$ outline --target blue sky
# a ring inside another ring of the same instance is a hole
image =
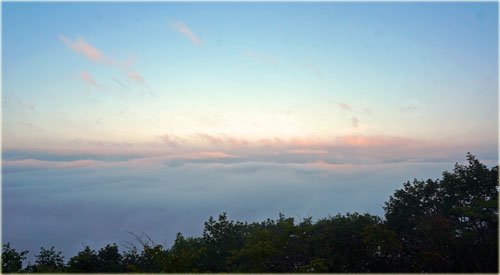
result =
[[[47,131],[59,122],[59,127],[43,138],[45,142],[64,142],[89,133],[114,140],[149,142],[157,135],[169,133],[184,135],[207,130],[200,127],[197,116],[209,115],[235,118],[232,123],[239,123],[244,115],[248,123],[261,124],[263,135],[254,129],[239,132],[247,136],[254,134],[263,139],[272,129],[274,123],[289,125],[289,130],[272,133],[280,138],[290,138],[309,132],[326,137],[348,134],[416,136],[429,139],[439,129],[446,138],[462,136],[464,143],[478,138],[469,132],[488,131],[478,142],[496,142],[496,129],[489,127],[480,128],[476,121],[497,119],[497,24],[496,3],[369,3],[297,3],[293,4],[247,3],[183,3],[80,3],[5,3],[4,8],[4,73],[5,123],[8,128],[5,147],[25,147],[30,141],[20,144],[9,139],[11,133],[29,134],[18,123],[30,123]],[[84,44],[97,50],[104,60],[94,60],[69,48],[60,37],[73,44],[80,37]],[[17,100],[35,108],[36,115],[11,108],[8,103]],[[307,105],[309,111],[298,112],[298,118],[289,119],[280,117],[299,105]],[[366,112],[344,115],[336,106],[341,103]],[[417,121],[400,114],[405,108],[411,110],[422,109]],[[109,132],[91,124],[105,116]],[[237,130],[226,125],[217,131],[229,135],[238,135]],[[179,25],[185,27],[197,40],[196,44],[178,29]],[[146,126],[143,120],[156,120],[155,129]],[[354,117],[361,129],[350,129]],[[118,136],[116,127],[131,129]],[[34,140],[44,134],[30,134]],[[264,117],[260,120],[255,116],[258,111]],[[190,131],[179,129],[187,126],[194,128]],[[79,129],[69,129],[72,125],[80,125]],[[180,118],[185,110],[191,114]],[[142,80],[131,78],[131,73]]]
[[[76,221],[70,226],[74,231],[57,244],[75,251],[79,234],[91,238],[96,229],[103,231],[101,243],[112,237],[112,231],[141,227],[124,216],[131,197],[137,214],[156,208],[175,218],[181,217],[187,208],[193,216],[167,232],[202,224],[206,216],[225,210],[242,219],[258,219],[289,211],[317,216],[352,210],[381,214],[380,206],[403,181],[414,178],[436,177],[470,151],[489,164],[498,163],[498,3],[493,3],[83,3],[8,3],[2,3],[2,123],[4,238],[21,243],[23,247],[38,246],[39,241],[28,238],[31,232],[18,230],[36,215],[47,236],[54,229],[51,222],[72,213],[61,214],[59,208],[83,212],[82,224],[89,221],[93,206],[81,210],[82,205],[109,205],[109,211],[96,218],[104,220],[113,215],[113,223],[83,230]],[[165,194],[167,188],[186,200],[143,200],[132,197],[142,188],[145,195]],[[82,186],[93,186],[73,202],[62,197],[60,192],[77,198]],[[140,230],[152,230],[159,224],[152,215]],[[325,194],[349,196],[356,199],[331,201]],[[287,189],[288,199],[264,188],[262,184],[273,190]],[[311,198],[298,205],[292,205],[305,192]],[[111,199],[114,188],[120,188],[121,199]],[[263,209],[251,205],[261,197]],[[209,194],[198,204],[192,203],[204,194]],[[35,190],[47,200],[32,197]],[[189,231],[194,235],[200,228]]]

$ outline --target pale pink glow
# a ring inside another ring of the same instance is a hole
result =
[[[347,165],[345,164],[334,164],[326,162],[322,160],[314,162],[312,162],[304,164],[305,167],[315,168],[325,170],[336,170],[342,168],[343,168]]]
[[[352,111],[352,107],[348,104],[343,102],[339,102],[341,103],[338,103],[338,106],[342,109],[348,111]]]
[[[351,135],[346,136],[341,136],[336,138],[336,142],[341,145],[355,146],[360,147],[371,147],[384,146],[405,145],[417,145],[422,143],[422,141],[417,140],[410,138],[403,137],[383,136],[373,136]]]
[[[224,135],[214,135],[203,133],[199,133],[185,136],[169,135],[157,136],[161,142],[177,148],[188,147],[206,146],[213,147],[223,146],[240,147],[247,147],[252,148],[264,146],[280,148],[293,147],[293,149],[302,148],[310,148],[343,146],[352,147],[372,147],[395,146],[407,146],[424,145],[429,143],[423,140],[419,140],[405,137],[377,135],[378,136],[364,135],[344,135],[329,137],[308,136],[287,138],[273,137],[258,139],[248,139],[235,137],[231,137]]]
[[[89,85],[99,87],[99,85],[92,77],[89,72],[85,71],[82,71],[80,75],[84,82],[88,84]]]
[[[327,141],[322,140],[316,137],[295,137],[290,140],[290,144],[293,146],[307,147],[320,145],[323,144],[327,143]]]
[[[282,139],[275,137],[271,139],[270,138],[262,139],[261,138],[258,142],[258,144],[265,146],[273,146],[279,144],[284,144],[284,141]]]
[[[106,164],[106,162],[93,160],[85,160],[63,161],[51,161],[31,159],[24,159],[22,160],[4,160],[3,165],[7,167],[15,167],[38,168],[76,168],[91,167]]]
[[[324,155],[330,153],[326,150],[320,149],[293,149],[287,151],[288,153],[302,155]]]
[[[299,142],[290,140],[270,139],[266,143],[249,141],[247,145],[230,145],[225,144],[209,145],[199,145],[191,143],[186,139],[185,144],[176,147],[168,146],[164,143],[124,144],[118,145],[111,142],[101,142],[77,146],[58,146],[51,150],[40,150],[51,155],[83,155],[83,159],[68,161],[38,160],[34,159],[8,160],[3,160],[4,171],[11,171],[31,169],[83,169],[91,167],[100,168],[126,167],[131,169],[140,168],[165,167],[172,161],[182,164],[197,165],[240,165],[258,163],[268,166],[280,166],[285,165],[298,168],[343,171],[354,169],[387,165],[384,161],[388,161],[394,164],[399,163],[428,162],[440,161],[444,158],[454,158],[453,153],[464,151],[467,145],[453,145],[401,137],[385,136],[340,136],[328,143],[322,143],[313,139],[308,145],[305,138]],[[119,161],[100,160],[100,156],[114,156],[124,159]],[[176,136],[169,138],[176,140]]]
[[[41,168],[56,169],[94,167],[157,167],[166,165],[174,159],[188,164],[191,160],[207,160],[206,163],[217,163],[224,159],[228,162],[235,163],[249,163],[254,162],[279,163],[286,161],[298,166],[322,169],[332,169],[342,167],[349,163],[353,165],[367,164],[371,165],[378,164],[383,160],[392,160],[396,158],[399,162],[446,158],[456,152],[464,151],[467,145],[453,144],[405,137],[393,136],[348,135],[342,136],[333,136],[329,138],[309,137],[298,137],[287,139],[272,137],[252,140],[222,135],[201,134],[181,136],[170,134],[152,140],[143,142],[100,140],[77,140],[71,143],[55,144],[34,150],[51,155],[76,155],[89,156],[77,161],[54,161],[27,159],[23,160],[6,160],[2,163],[8,168],[24,167],[31,169]],[[117,156],[120,161],[110,161],[100,160],[101,156],[111,156]]]
[[[224,158],[232,158],[237,157],[223,152],[217,151],[205,151],[203,152],[195,153],[184,155],[184,157],[192,159],[198,159],[217,158],[217,159]]]
[[[86,42],[83,38],[79,37],[73,42],[60,33],[59,38],[64,44],[75,52],[83,55],[89,59],[94,62],[98,62],[107,64],[111,64],[113,62],[106,57],[96,48]]]
[[[172,23],[172,27],[177,31],[183,35],[190,40],[193,44],[197,46],[201,46],[202,43],[200,38],[184,23],[179,21]]]

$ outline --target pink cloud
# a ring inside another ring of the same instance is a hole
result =
[[[139,82],[143,84],[145,83],[144,79],[141,75],[136,72],[132,71],[129,71],[127,75],[129,79]]]
[[[143,85],[150,94],[152,96],[154,96],[154,94],[150,87],[146,82],[142,76],[138,73],[134,71],[130,71],[127,73],[127,77],[131,80],[141,84],[142,85]]]
[[[96,83],[96,82],[92,77],[89,72],[85,71],[82,71],[80,75],[83,81],[89,85],[99,87],[100,85]]]
[[[195,159],[201,159],[220,158],[234,158],[235,156],[222,152],[218,151],[204,151],[200,152],[186,155],[185,158]]]
[[[180,33],[187,38],[195,45],[197,46],[201,46],[202,43],[200,38],[184,23],[179,21],[177,21],[173,23],[172,26],[176,31]]]
[[[330,153],[326,150],[318,149],[309,149],[305,148],[307,149],[296,149],[288,150],[288,153],[294,154],[305,155],[322,155]]]
[[[101,53],[98,49],[86,42],[83,38],[79,37],[73,42],[60,33],[59,38],[64,44],[75,52],[83,55],[92,61],[100,63],[110,64],[113,62]]]

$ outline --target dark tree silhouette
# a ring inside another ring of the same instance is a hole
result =
[[[22,269],[22,261],[26,259],[25,255],[29,253],[28,251],[17,252],[15,249],[10,247],[10,243],[8,243],[3,245],[2,254],[2,272],[5,273],[11,273],[20,272]]]

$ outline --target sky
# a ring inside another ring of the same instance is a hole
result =
[[[314,3],[56,3],[2,2],[2,240],[35,253],[40,246],[55,246],[71,256],[82,249],[82,243],[97,246],[131,240],[125,231],[146,232],[159,241],[171,242],[177,231],[198,236],[207,217],[226,211],[230,218],[249,221],[277,217],[279,212],[298,218],[358,211],[383,216],[383,203],[405,180],[438,178],[444,170],[449,170],[470,151],[490,167],[498,162],[498,3],[350,3],[336,2]]]

